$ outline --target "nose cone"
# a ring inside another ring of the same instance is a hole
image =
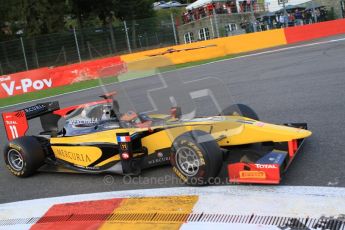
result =
[[[302,129],[298,128],[300,129],[296,129],[295,131],[296,135],[297,138],[295,139],[307,138],[308,137],[312,135],[312,132],[308,130]]]
[[[288,141],[296,139],[303,139],[308,137],[312,135],[312,132],[308,130],[301,128],[290,127],[284,126],[275,126],[276,131],[278,131],[275,138],[280,139],[282,139],[282,141]]]
[[[266,123],[260,123],[258,124],[254,123],[254,125],[246,125],[246,126],[245,130],[251,129],[253,135],[257,136],[256,137],[257,142],[267,141],[280,142],[291,141],[291,140],[307,138],[307,137],[311,136],[312,132],[308,130],[302,128],[291,127],[283,125],[274,125]]]

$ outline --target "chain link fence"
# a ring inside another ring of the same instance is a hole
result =
[[[3,75],[42,67],[57,66],[80,62],[103,57],[118,55],[177,44],[177,39],[176,30],[173,17],[166,17],[166,19],[149,18],[140,20],[119,22],[116,26],[112,25],[96,28],[72,29],[66,32],[37,36],[32,38],[18,37],[18,39],[8,41],[0,42],[0,75]]]

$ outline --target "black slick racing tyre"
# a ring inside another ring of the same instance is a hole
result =
[[[210,134],[206,132],[198,130],[194,130],[183,134],[176,138],[172,146],[171,161],[175,174],[185,183],[191,185],[203,185],[212,183],[216,183],[217,176],[222,166],[223,158],[222,153],[218,144]]]
[[[44,152],[41,145],[38,140],[34,137],[30,136],[24,136],[19,138],[18,138],[11,141],[5,146],[4,151],[4,157],[6,166],[10,172],[14,175],[18,177],[27,177],[31,175],[36,172],[36,170],[44,164],[45,156]]]
[[[237,116],[241,116],[256,120],[259,120],[259,118],[256,112],[250,107],[246,105],[242,104],[234,104],[224,109],[220,115],[227,116],[235,115]]]

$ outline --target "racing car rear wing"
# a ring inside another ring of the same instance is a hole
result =
[[[60,109],[59,103],[57,100],[52,102],[40,103],[23,109],[12,112],[8,112],[2,113],[2,117],[6,132],[8,140],[10,141],[14,139],[25,135],[29,127],[28,121],[35,118],[40,117],[43,130],[46,131],[50,131],[56,128],[57,130],[57,123],[60,118],[60,116],[53,114],[53,112]]]

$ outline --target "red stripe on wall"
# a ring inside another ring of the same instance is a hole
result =
[[[337,20],[324,22],[313,24],[302,26],[291,27],[287,28],[284,30],[286,38],[288,44],[300,42],[307,41],[320,38],[325,37],[341,34],[345,33],[345,19],[339,19],[341,20]]]
[[[34,224],[31,229],[36,230],[58,230],[65,229],[74,230],[93,229],[97,229],[103,224],[106,219],[114,210],[120,206],[123,199],[119,198],[120,199],[116,199],[93,201],[81,202],[61,204],[52,206],[39,221]]]

